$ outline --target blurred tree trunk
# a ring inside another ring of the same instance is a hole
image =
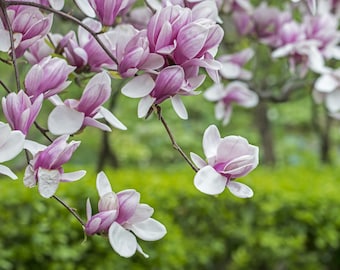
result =
[[[99,156],[97,164],[97,171],[102,171],[105,165],[105,164],[109,164],[111,167],[118,168],[119,166],[119,162],[116,154],[115,151],[110,145],[109,141],[110,137],[110,133],[103,131],[102,134],[101,144],[101,148],[99,152]],[[111,112],[113,110],[117,102],[119,91],[115,91],[112,95],[110,101],[110,103],[108,108]]]
[[[275,165],[276,161],[273,136],[271,124],[268,118],[268,112],[267,103],[264,101],[260,101],[256,108],[255,117],[256,125],[257,125],[260,136],[261,142],[261,147],[263,151],[263,157],[261,157],[262,164],[263,163],[267,165]]]
[[[321,113],[319,109],[318,111],[318,106],[313,101],[312,104],[312,124],[318,138],[319,146],[319,157],[321,162],[327,164],[331,163],[330,148],[331,150],[331,139],[330,137],[332,121],[331,117],[328,114],[328,112],[326,108],[322,107],[322,111]]]

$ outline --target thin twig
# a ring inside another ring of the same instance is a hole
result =
[[[55,195],[52,196],[52,197],[65,207],[75,218],[79,221],[83,228],[85,227],[85,223],[86,224],[76,212],[76,211],[65,203],[65,202]]]
[[[83,23],[78,19],[64,12],[56,10],[52,8],[36,3],[32,2],[14,1],[5,1],[5,5],[7,6],[16,5],[22,5],[35,7],[51,12],[69,20],[84,28],[87,32],[89,32],[107,54],[114,63],[117,64],[117,60],[111,52],[104,44],[93,30]]]
[[[54,141],[47,135],[47,131],[49,131],[43,128],[35,121],[34,123],[35,127],[39,130],[48,141],[52,143]]]
[[[16,80],[15,78],[17,90],[18,93],[20,90],[20,80],[18,67],[16,59],[17,59],[16,56],[14,42],[13,30],[7,13],[6,6],[6,2],[2,0],[0,2],[0,7],[4,16],[5,23],[8,29],[10,40],[11,50],[11,54],[10,54],[12,59],[15,75]]]
[[[152,107],[154,111],[157,115],[159,119],[163,125],[168,135],[174,149],[177,150],[180,154],[195,172],[198,172],[199,170],[193,163],[190,159],[184,152],[181,148],[177,143],[166,121],[163,117],[161,113],[161,107],[157,105],[153,105],[153,107]]]
[[[5,84],[1,79],[0,81],[0,85],[4,88],[7,93],[11,93],[11,91]]]

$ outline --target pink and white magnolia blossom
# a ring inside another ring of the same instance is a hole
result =
[[[253,91],[249,89],[247,84],[239,81],[234,81],[225,86],[221,83],[215,84],[204,92],[204,96],[208,101],[216,102],[215,111],[215,116],[217,120],[223,120],[223,125],[228,124],[230,120],[232,112],[232,105],[235,104],[247,108],[255,107],[258,103],[259,99],[257,94]]]
[[[57,138],[47,147],[41,145],[39,150],[36,146],[32,147],[28,144],[24,147],[32,153],[33,157],[26,168],[24,178],[24,185],[31,188],[38,185],[38,190],[41,195],[46,198],[50,198],[55,194],[60,182],[69,182],[78,180],[85,175],[86,171],[82,170],[69,173],[64,173],[62,165],[68,162],[72,156],[73,152],[77,149],[80,143],[79,141],[72,141],[67,144],[68,136],[64,135]]]
[[[17,131],[12,131],[7,123],[0,122],[0,163],[2,163],[11,160],[15,157],[22,151],[24,146],[25,136],[21,131],[15,130]],[[13,179],[17,179],[17,177],[7,166],[0,164],[0,174],[2,174],[8,176]]]
[[[87,16],[94,17],[95,14],[102,24],[106,26],[112,26],[115,22],[117,17],[126,14],[129,10],[131,6],[136,0],[128,0],[122,1],[124,0],[75,0],[78,6]]]
[[[339,25],[339,19],[329,13],[315,16],[305,16],[302,25],[304,28],[305,35],[307,40],[315,40],[317,43],[317,47],[321,54],[327,59],[334,58],[340,60],[340,46],[338,45],[340,41],[340,31],[338,31]]]
[[[41,94],[36,98],[34,102],[32,102],[25,92],[21,90],[17,93],[11,93],[6,96],[2,98],[2,108],[5,116],[12,129],[16,130],[20,130],[24,135],[27,135],[31,126],[35,120],[39,113],[42,105],[43,99],[43,94]]]
[[[177,65],[169,66],[161,70],[155,79],[151,74],[144,74],[136,77],[129,81],[122,89],[122,93],[127,96],[133,98],[141,98],[141,99],[138,105],[138,117],[145,117],[149,111],[153,104],[159,104],[170,97],[175,112],[183,119],[187,119],[187,112],[180,98],[180,95],[194,95],[194,91],[187,91],[183,90],[185,83],[185,76],[183,68]]]
[[[247,198],[253,196],[253,191],[246,185],[233,180],[236,178],[243,177],[257,167],[259,160],[258,156],[259,152],[258,147],[249,144],[245,138],[238,136],[229,136],[221,138],[219,131],[215,125],[211,125],[205,130],[203,138],[203,148],[206,159],[206,161],[194,153],[190,153],[192,161],[194,162],[199,169],[194,178],[194,184],[197,189],[204,193],[211,195],[216,195],[222,193],[226,187],[228,188],[231,193],[240,198]]]
[[[78,29],[77,36],[74,31],[71,31],[67,34],[64,37],[59,43],[58,47],[63,53],[69,64],[77,67],[77,72],[85,71],[100,72],[103,68],[116,69],[116,65],[112,59],[108,55],[91,34],[82,27],[80,26]],[[81,22],[90,28],[93,32],[98,33],[101,31],[102,27],[101,23],[90,18],[86,18]],[[107,48],[111,49],[111,45],[106,33],[101,33],[97,35],[97,36]]]
[[[324,102],[326,107],[332,116],[340,120],[340,69],[335,70],[329,70],[329,72],[322,74],[315,82],[314,86],[313,97],[316,103],[320,103]]]
[[[222,68],[218,71],[223,78],[227,79],[231,79],[250,80],[252,77],[252,73],[242,67],[252,58],[254,54],[254,50],[251,48],[247,48],[243,50],[234,54],[227,55],[223,55],[218,58],[218,61],[222,64]]]
[[[120,256],[127,257],[131,257],[137,251],[147,257],[138,243],[136,237],[146,241],[154,241],[163,238],[166,233],[166,229],[164,225],[151,217],[154,211],[149,205],[140,203],[140,193],[132,189],[124,190],[117,193],[113,192],[109,181],[104,172],[100,172],[97,176],[96,185],[100,198],[98,204],[98,213],[92,216],[92,210],[89,198],[86,205],[87,211],[87,222],[85,226],[85,232],[87,235],[100,234],[108,235],[109,241],[112,247]]]
[[[116,58],[118,65],[118,71],[120,75],[124,78],[133,76],[140,70],[152,71],[161,68],[165,62],[163,56],[156,53],[151,53],[149,49],[149,42],[146,34],[146,30],[139,31],[132,26],[127,24],[121,24],[116,27],[111,31],[107,32],[106,34],[110,41],[112,50]]]
[[[27,49],[38,40],[46,35],[50,31],[53,19],[53,14],[43,15],[38,9],[34,7],[24,6],[18,6],[12,5],[6,8],[8,15],[14,35],[15,41],[15,52],[17,57],[22,56]],[[8,31],[4,26],[6,24],[2,22],[0,25],[0,31],[2,39],[1,43],[4,43],[0,47],[1,51],[8,51],[10,48],[9,38],[10,39]],[[3,15],[0,14],[0,19],[2,20]]]
[[[67,81],[69,74],[75,70],[75,67],[68,65],[64,59],[58,58],[53,58],[50,56],[43,58],[43,60],[37,64],[33,65],[26,75],[24,83],[26,92],[30,97],[33,101],[41,94],[43,94],[45,99],[57,94],[66,88],[72,81]]]
[[[84,90],[80,100],[68,99],[63,102],[58,97],[54,97],[52,100],[56,106],[50,114],[48,118],[48,127],[51,133],[56,135],[67,134],[72,134],[77,132],[87,126],[92,126],[107,131],[111,131],[110,127],[95,119],[103,118],[113,126],[119,129],[125,130],[126,128],[111,112],[102,106],[109,98],[111,94],[111,80],[108,74],[104,71],[97,74],[89,81]]]
[[[26,52],[25,51],[24,56],[31,65],[38,64],[42,59],[51,55],[55,52],[60,41],[63,37],[59,34],[54,34],[50,33],[48,38],[44,38],[40,39],[30,46]]]
[[[290,12],[286,11],[281,11],[275,7],[269,7],[264,1],[252,12],[252,18],[254,23],[254,27],[255,35],[259,38],[261,42],[267,45],[275,47],[278,46],[277,34],[280,28],[286,23],[292,20]]]
[[[317,7],[318,1],[316,0],[304,0],[303,2],[306,4],[309,10],[312,15],[316,15],[317,13]],[[294,3],[298,3],[302,1],[301,0],[290,0]],[[320,1],[324,2],[322,0]]]

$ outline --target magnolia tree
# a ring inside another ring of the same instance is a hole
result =
[[[0,0],[0,50],[5,56],[1,60],[11,66],[15,75],[15,87],[10,87],[1,79],[3,120],[0,124],[0,174],[16,180],[16,173],[3,163],[24,154],[27,164],[22,183],[29,188],[36,187],[42,197],[55,199],[76,217],[87,235],[103,235],[108,237],[111,246],[121,256],[130,257],[137,251],[147,257],[137,240],[153,241],[161,239],[166,233],[166,228],[161,222],[152,218],[154,210],[151,206],[140,202],[140,193],[132,189],[115,192],[103,170],[97,174],[96,185],[99,197],[97,212],[93,214],[90,199],[86,203],[86,220],[56,195],[60,183],[81,180],[87,171],[64,172],[63,165],[70,162],[81,142],[76,136],[80,133],[86,134],[89,127],[111,132],[112,128],[129,131],[124,124],[124,119],[117,119],[106,104],[112,93],[111,80],[125,79],[120,92],[127,97],[139,99],[137,114],[139,118],[148,118],[152,113],[156,115],[165,129],[173,146],[195,173],[193,183],[198,190],[208,195],[218,195],[227,188],[234,196],[248,198],[253,196],[252,189],[236,180],[257,168],[259,160],[259,148],[248,143],[247,139],[234,135],[222,137],[216,125],[209,125],[202,136],[204,158],[194,153],[186,154],[177,143],[170,128],[162,114],[162,103],[170,100],[175,113],[183,120],[190,118],[182,101],[182,96],[189,96],[193,99],[202,91],[207,100],[216,103],[215,116],[225,125],[229,123],[234,103],[246,107],[255,107],[264,94],[257,89],[250,90],[251,86],[252,72],[244,67],[255,54],[250,46],[239,51],[230,51],[225,54],[220,49],[229,33],[222,28],[225,19],[231,19],[239,34],[251,36],[254,40],[270,47],[273,58],[287,57],[292,72],[303,78],[309,70],[321,75],[315,84],[314,98],[319,102],[324,102],[333,116],[339,118],[340,103],[335,102],[340,88],[339,70],[335,70],[325,64],[330,59],[340,59],[338,24],[339,8],[337,1],[293,3],[287,0],[284,11],[265,5],[253,6],[246,0],[158,1],[146,1],[144,6],[135,5],[135,1],[76,0],[71,10],[78,8],[82,15],[81,20],[64,10],[64,0],[7,1]],[[55,16],[61,17],[77,27],[77,31],[71,30],[65,35],[50,32]],[[74,98],[70,86],[79,76],[89,79],[79,98]],[[45,124],[36,119],[43,110],[49,110]],[[28,67],[25,75],[18,67],[18,61],[21,57]],[[291,15],[294,9],[299,9],[303,20],[295,21]],[[33,136],[32,129],[38,130],[42,135],[42,142]],[[214,82],[207,90],[200,86],[207,80]]]

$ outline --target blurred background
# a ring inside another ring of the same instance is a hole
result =
[[[145,259],[140,253],[129,259],[122,258],[113,251],[107,239],[97,236],[86,238],[78,221],[53,199],[42,199],[36,189],[27,189],[22,184],[22,172],[26,165],[24,154],[6,164],[17,171],[20,180],[14,181],[0,175],[0,269],[97,269],[162,269],[166,270],[179,269],[244,270],[248,269],[275,270],[293,269],[326,270],[340,269],[340,198],[339,194],[340,158],[340,127],[338,122],[328,117],[324,107],[314,103],[310,92],[317,75],[309,73],[285,101],[274,98],[279,96],[284,83],[291,79],[285,59],[271,61],[269,48],[244,37],[239,37],[226,19],[224,27],[227,34],[222,47],[223,52],[233,53],[252,45],[257,59],[249,62],[246,67],[253,72],[253,78],[249,85],[255,91],[270,89],[271,96],[263,95],[257,107],[247,109],[235,106],[230,123],[224,126],[214,117],[214,104],[208,101],[201,95],[183,98],[190,118],[186,121],[179,119],[167,101],[162,106],[162,112],[177,142],[188,155],[192,151],[202,156],[202,134],[211,123],[217,125],[222,136],[237,135],[247,138],[250,143],[260,147],[260,165],[241,181],[251,187],[256,195],[250,199],[237,199],[227,191],[216,197],[200,193],[193,185],[194,172],[172,147],[169,139],[160,121],[153,114],[147,119],[137,119],[137,108],[138,100],[130,99],[120,94],[120,90],[125,81],[117,79],[112,82],[113,95],[106,105],[128,127],[128,131],[114,130],[109,135],[91,127],[71,139],[83,141],[64,170],[87,169],[87,174],[80,182],[61,184],[57,194],[86,220],[85,207],[86,199],[90,197],[95,210],[98,197],[95,185],[97,171],[105,170],[115,192],[132,187],[141,193],[141,202],[151,205],[155,210],[154,217],[167,227],[168,233],[164,238],[156,242],[138,241],[150,258]],[[10,88],[14,81],[13,71],[6,63],[0,62],[1,79]],[[68,91],[79,97],[87,79],[77,77]],[[47,105],[37,121],[44,128],[52,105]],[[29,136],[48,144],[41,134],[33,129]],[[28,71],[24,59],[19,59],[19,65],[22,76]],[[200,90],[204,90],[211,86],[212,81],[207,80]],[[0,111],[0,121],[6,120]],[[4,59],[8,56],[0,55]]]

